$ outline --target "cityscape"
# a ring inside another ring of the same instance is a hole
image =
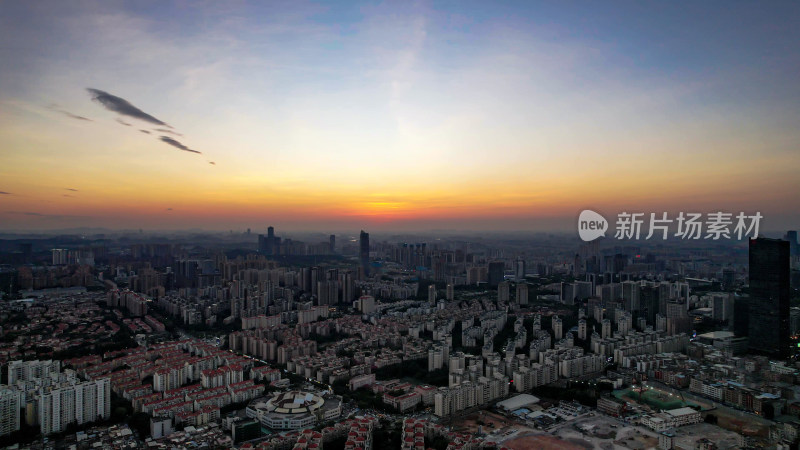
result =
[[[800,449],[800,84],[800,4],[789,2],[558,3],[554,2],[253,2],[0,2],[0,116],[0,449],[128,449],[432,450]]]

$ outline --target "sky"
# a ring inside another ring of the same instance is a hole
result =
[[[783,230],[800,226],[800,5],[796,2],[469,2],[316,2],[112,1],[0,2],[0,230],[52,230],[79,227],[166,229],[261,229],[336,230],[342,229],[403,230],[427,229],[573,231],[579,211],[588,208],[605,213],[703,211],[762,212],[762,229]]]

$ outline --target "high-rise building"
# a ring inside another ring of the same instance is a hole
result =
[[[448,283],[446,287],[446,300],[449,301],[453,301],[454,299],[454,287],[452,283]]]
[[[673,335],[682,333],[691,334],[693,325],[693,319],[689,317],[686,305],[680,301],[669,301],[666,305],[667,333]]]
[[[526,272],[526,263],[524,259],[518,258],[515,262],[515,267],[514,265],[515,273],[515,280],[518,282],[524,281],[525,276]]]
[[[790,270],[790,246],[788,241],[764,238],[750,239],[749,248],[749,279],[750,295],[749,334],[748,332],[750,350],[778,358],[787,356],[789,348],[789,314],[790,292],[789,284]]]
[[[273,226],[268,227],[268,232],[266,236],[262,234],[258,235],[259,241],[259,253],[266,255],[278,255],[280,252],[280,248],[281,238],[276,236],[275,235]]]
[[[793,256],[799,253],[798,234],[796,230],[788,230],[784,238],[785,240],[789,241],[790,250],[790,254]]]
[[[355,284],[353,279],[353,275],[351,272],[339,273],[339,284],[341,288],[342,294],[342,301],[345,303],[350,303],[355,297]]]
[[[668,319],[660,314],[656,314],[655,325],[655,330],[661,332],[666,332],[668,327]]]
[[[52,265],[65,265],[69,263],[69,250],[65,249],[59,249],[55,248],[51,249],[52,259]]]
[[[574,258],[572,270],[572,273],[575,277],[579,277],[582,272],[583,274],[583,265],[580,254],[576,254]]]
[[[374,312],[375,308],[375,297],[364,295],[366,296],[362,296],[353,303],[356,309],[360,311],[364,314],[370,314]]]
[[[497,287],[504,279],[505,266],[503,262],[496,261],[488,263],[488,284],[492,287]]]
[[[310,273],[311,287],[311,291],[312,295],[318,295],[318,290],[319,286],[318,284],[322,279],[320,272],[321,272],[319,267],[312,267]]]
[[[428,301],[430,305],[436,305],[437,293],[435,284],[430,284],[428,287]]]
[[[473,285],[482,282],[486,282],[488,279],[488,272],[486,267],[470,267],[467,272],[467,284]]]
[[[563,338],[563,322],[561,318],[556,315],[552,317],[552,327],[555,341],[557,341]]]
[[[329,238],[329,250],[331,254],[335,253],[335,235],[331,234]]]
[[[722,275],[721,279],[722,283],[722,288],[727,291],[733,290],[735,285],[736,273],[733,268],[722,268]]]
[[[528,285],[524,283],[518,283],[516,286],[516,302],[518,306],[525,306],[528,304],[528,300],[529,294]]]
[[[339,291],[339,285],[338,281],[317,281],[317,305],[334,305],[339,303],[338,293]]]
[[[800,333],[800,308],[796,307],[792,307],[790,310],[790,335],[795,336]]]
[[[628,261],[628,256],[624,254],[615,254],[613,260],[613,273],[617,274],[623,271],[627,265]]]
[[[19,430],[20,428],[20,401],[19,392],[15,390],[6,388],[0,388],[0,436],[6,435]]]
[[[361,266],[362,266],[366,275],[369,275],[369,270],[368,270],[370,247],[369,238],[369,234],[362,230],[361,230],[360,234],[359,245],[359,254]]]
[[[624,337],[628,334],[631,328],[632,323],[632,319],[630,313],[626,312],[617,319],[617,329]]]
[[[560,282],[560,299],[561,303],[568,305],[574,305],[576,296],[575,291],[575,285],[571,283]]]
[[[632,281],[625,281],[621,283],[622,285],[622,296],[624,309],[632,313],[640,310],[640,287],[639,283]]]
[[[61,367],[61,363],[57,360],[38,360],[28,361],[17,360],[9,362],[7,367],[8,375],[8,385],[14,385],[19,381],[29,381],[40,378],[47,378],[54,374],[60,373]]]
[[[721,321],[719,322],[727,321],[729,326],[733,327],[734,308],[733,293],[709,293],[711,308],[712,306],[712,316],[715,321]]]
[[[498,295],[497,299],[499,303],[508,303],[510,299],[510,283],[506,281],[503,281],[498,284]]]
[[[70,423],[82,424],[110,418],[110,379],[106,378],[98,380],[82,382],[73,381],[41,393],[38,407],[39,419],[42,435],[63,432]]]
[[[580,319],[578,322],[578,338],[582,340],[586,340],[587,336],[587,323],[585,319]]]
[[[647,285],[641,287],[639,296],[640,302],[640,307],[642,310],[642,316],[646,317],[648,323],[655,325],[655,316],[660,313],[661,294],[661,290],[654,286]]]
[[[602,319],[601,324],[601,337],[604,339],[610,337],[612,334],[611,329],[612,331],[611,323],[610,319],[605,318],[607,319]]]

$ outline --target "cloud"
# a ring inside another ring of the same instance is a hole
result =
[[[70,191],[74,192],[78,192],[78,190],[73,188],[66,188],[64,189]]]
[[[62,114],[66,116],[77,120],[86,121],[92,121],[94,120],[78,115],[77,115],[62,109],[57,105],[56,104],[52,104],[48,106],[48,109]]]
[[[150,131],[141,129],[139,131],[146,134],[150,134]]]
[[[71,198],[75,198],[75,196],[67,194],[64,194],[63,197]]]
[[[0,191],[0,195],[13,195],[12,193],[3,191]]]
[[[183,135],[182,134],[171,130],[165,129],[156,129],[154,130],[160,132],[169,133],[178,136],[183,137]]]
[[[214,165],[216,165],[214,161],[209,161],[208,160],[209,164]]]
[[[165,209],[168,211],[172,211],[174,209],[170,208]]]
[[[171,128],[171,126],[160,120],[146,113],[133,105],[126,100],[108,93],[104,91],[92,88],[87,88],[87,91],[92,95],[92,99],[102,105],[107,109],[122,115],[138,119],[152,124],[159,125]]]
[[[126,122],[119,118],[117,118],[116,121],[121,124],[125,126],[131,126],[131,124]]]
[[[167,136],[160,136],[160,140],[181,150],[198,154],[202,154],[202,152],[191,149],[184,145],[178,141],[171,138]]]

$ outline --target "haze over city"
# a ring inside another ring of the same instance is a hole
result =
[[[748,2],[543,4],[531,2],[398,2],[327,4],[304,2],[133,2],[4,2],[0,16],[0,231],[75,229],[81,227],[172,230],[194,228],[221,230],[275,226],[297,230],[416,230],[421,229],[573,231],[578,212],[586,207],[612,215],[620,211],[761,211],[765,230],[787,230],[800,219],[800,152],[800,85],[795,81],[800,63],[798,8],[792,3],[757,4]]]

